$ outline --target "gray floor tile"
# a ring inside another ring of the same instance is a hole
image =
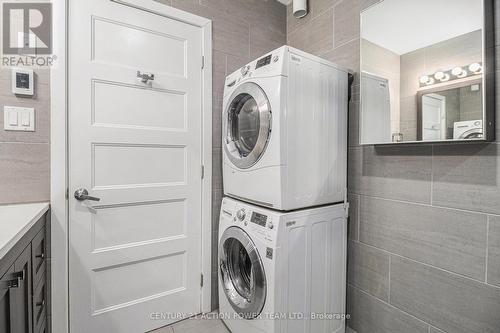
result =
[[[179,322],[150,332],[151,333],[208,333],[206,332],[215,333],[230,333],[227,329],[225,325],[219,320],[211,317],[214,313],[202,317],[198,316],[188,319]]]

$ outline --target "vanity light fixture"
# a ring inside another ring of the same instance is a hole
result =
[[[483,73],[483,68],[482,63],[475,62],[467,66],[457,66],[450,70],[442,71],[438,71],[431,75],[424,75],[420,77],[420,87],[424,87],[436,84],[437,83],[442,83],[468,77],[473,76],[479,75]]]

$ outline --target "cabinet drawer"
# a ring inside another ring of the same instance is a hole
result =
[[[40,282],[40,278],[45,274],[46,264],[47,255],[46,254],[47,247],[45,233],[45,228],[42,228],[35,237],[32,242],[32,261],[33,283],[33,287],[36,287]]]
[[[32,300],[33,316],[33,332],[39,332],[44,330],[42,328],[45,324],[47,303],[47,292],[45,274],[42,274],[42,279],[34,291]]]

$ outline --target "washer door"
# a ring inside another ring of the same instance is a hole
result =
[[[266,279],[263,265],[257,249],[247,233],[240,228],[236,227],[231,227],[226,229],[221,238],[219,245],[219,255],[220,277],[224,292],[228,300],[235,312],[245,319],[252,319],[258,316],[261,312],[264,306],[266,297]]]
[[[472,129],[463,133],[459,138],[460,139],[466,139],[464,140],[473,139],[479,139],[483,138],[483,133],[481,129]]]
[[[247,169],[254,165],[262,156],[267,146],[269,140],[271,129],[271,110],[269,101],[265,93],[257,84],[248,82],[243,84],[236,89],[231,96],[227,107],[223,115],[223,136],[225,139],[225,150],[229,158],[234,165],[241,169]]]

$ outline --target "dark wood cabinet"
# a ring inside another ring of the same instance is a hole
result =
[[[5,273],[0,279],[0,332],[11,332],[11,300],[12,296],[11,291],[12,284],[14,283],[14,265],[7,268]]]
[[[47,252],[48,247],[47,238],[46,215],[42,217],[0,261],[0,332],[11,333],[32,333],[47,332],[47,321],[48,295],[47,287],[48,285],[46,268]]]
[[[14,264],[15,273],[20,275],[18,282],[16,287],[10,287],[11,297],[11,310],[10,308],[11,316],[11,331],[17,333],[33,333],[31,297],[32,299],[32,285],[31,252],[31,244],[29,244],[17,259]]]

